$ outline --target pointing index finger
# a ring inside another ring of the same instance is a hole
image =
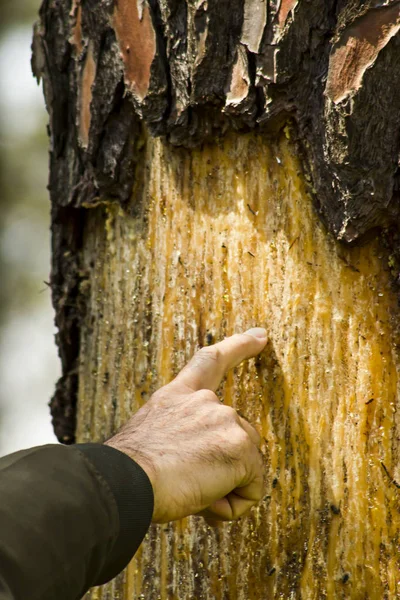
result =
[[[241,363],[244,360],[259,354],[265,346],[267,339],[267,333],[265,329],[261,328],[253,328],[241,334],[236,334],[221,341],[212,346],[208,346],[200,349],[178,375],[172,383],[175,385],[181,385],[190,389],[194,392],[203,389],[216,390],[220,384],[227,371]]]

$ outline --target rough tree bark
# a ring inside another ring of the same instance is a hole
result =
[[[399,365],[397,320],[400,96],[398,92],[400,1],[363,0],[44,0],[34,38],[33,72],[43,81],[50,118],[50,183],[53,241],[52,286],[63,372],[51,405],[56,434],[62,442],[106,439],[154,390],[174,376],[197,347],[254,324],[266,326],[271,340],[261,358],[240,367],[221,385],[220,396],[258,426],[264,437],[266,495],[260,506],[241,522],[210,529],[197,517],[151,530],[136,559],[113,583],[89,594],[91,598],[262,600],[266,598],[375,599],[400,597],[400,467]]]

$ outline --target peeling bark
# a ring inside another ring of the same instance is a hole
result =
[[[232,73],[226,100],[225,111],[229,110],[230,107],[237,109],[248,97],[251,83],[249,75],[249,67],[247,54],[245,49],[241,45],[238,49],[236,60],[232,69]]]
[[[280,28],[283,28],[285,24],[290,12],[294,10],[297,5],[299,0],[281,0],[278,12],[277,13],[277,21]]]
[[[113,24],[125,66],[125,81],[128,87],[139,102],[143,102],[150,88],[151,68],[156,55],[156,36],[147,2],[130,2],[127,0],[116,3],[113,16]]]
[[[253,53],[258,53],[264,32],[267,20],[267,3],[262,0],[246,0],[244,4],[244,14],[242,30],[240,41],[243,44]]]
[[[70,14],[71,22],[71,30],[72,34],[71,37],[70,42],[78,56],[82,54],[84,47],[83,48],[82,25],[82,6],[78,0],[74,0]]]
[[[97,143],[105,121],[114,111],[112,99],[117,95],[126,99],[132,110],[147,126],[152,134],[165,135],[172,143],[190,147],[219,136],[229,128],[264,128],[277,118],[291,115],[298,128],[300,145],[312,179],[312,189],[322,217],[336,237],[352,243],[372,228],[391,225],[398,218],[398,199],[393,193],[398,168],[400,96],[397,92],[398,65],[400,57],[399,27],[400,3],[396,1],[382,3],[350,1],[338,3],[328,0],[265,2],[254,0],[185,2],[177,0],[116,1],[76,3],[69,9],[68,2],[54,3],[47,0],[41,12],[53,25],[41,28],[36,42],[56,51],[59,60],[65,61],[61,69],[51,72],[53,85],[63,77],[79,82],[82,66],[89,60],[81,55],[92,52],[98,67],[103,60],[103,71],[99,70],[93,87],[95,100],[90,110],[97,119],[92,129],[89,155],[83,158],[83,175],[96,198],[104,193],[95,176]],[[76,84],[70,87],[70,112],[79,95]],[[55,38],[63,30],[66,48],[54,49]],[[66,59],[73,49],[79,59],[74,62]],[[107,89],[99,91],[107,78]]]
[[[81,144],[84,148],[88,148],[91,118],[92,88],[95,80],[96,70],[96,65],[93,54],[93,46],[91,42],[89,42],[88,48],[82,72],[81,81],[79,86],[80,102],[79,112],[80,116],[79,132],[79,136]]]
[[[346,28],[331,50],[326,91],[327,96],[336,104],[342,102],[359,91],[366,70],[372,67],[381,51],[400,30],[400,2],[396,2],[392,5],[369,11]]]

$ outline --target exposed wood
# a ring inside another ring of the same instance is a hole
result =
[[[394,481],[400,481],[399,460],[400,438],[397,337],[397,303],[391,288],[388,257],[375,241],[361,248],[344,249],[328,235],[312,210],[292,144],[285,136],[275,143],[255,134],[225,137],[224,142],[188,152],[149,139],[145,149],[146,173],[142,190],[134,202],[141,207],[135,218],[113,206],[89,210],[84,236],[84,264],[89,273],[90,292],[82,333],[79,382],[78,438],[85,441],[106,438],[161,385],[171,380],[197,347],[256,324],[266,326],[270,340],[260,359],[243,365],[220,387],[220,396],[258,426],[263,436],[266,479],[265,500],[239,523],[212,529],[196,517],[173,525],[154,528],[124,577],[88,597],[144,599],[260,600],[265,598],[390,599],[399,594],[399,565],[400,497]]]

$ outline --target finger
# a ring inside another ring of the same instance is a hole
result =
[[[260,447],[262,439],[258,432],[256,430],[247,420],[240,416],[239,417],[241,427],[245,430],[254,444],[258,447]]]
[[[255,505],[261,500],[264,494],[264,486],[263,465],[261,457],[258,451],[254,447],[254,452],[250,461],[253,465],[248,468],[246,477],[241,485],[237,487],[225,496],[213,502],[199,514],[205,517],[208,523],[213,526],[212,521],[228,521],[237,519],[243,516]]]
[[[246,515],[252,507],[258,503],[252,500],[247,500],[241,497],[234,492],[230,492],[226,497],[219,499],[199,514],[205,517],[210,526],[216,526],[219,522],[236,520]]]
[[[242,334],[235,334],[212,346],[205,347],[198,351],[186,366],[178,375],[172,383],[178,386],[185,386],[194,392],[203,389],[208,389],[215,391],[218,387],[227,371],[241,363],[244,360],[259,354],[264,347],[267,341],[267,333],[265,329],[259,328],[253,328]]]

